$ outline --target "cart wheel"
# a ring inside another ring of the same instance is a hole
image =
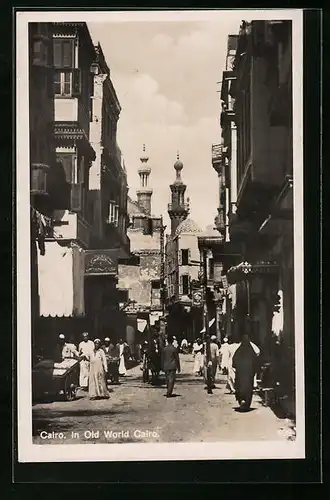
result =
[[[76,392],[77,388],[75,384],[71,383],[68,379],[65,383],[64,393],[64,397],[66,401],[71,401],[75,399],[76,397]]]

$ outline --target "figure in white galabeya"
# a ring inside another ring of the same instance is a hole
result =
[[[194,365],[193,370],[195,374],[201,375],[203,364],[203,357],[202,353],[203,349],[203,344],[201,339],[197,338],[193,345]]]
[[[226,375],[228,374],[229,356],[229,348],[228,339],[229,338],[225,337],[221,346],[220,350],[221,364],[221,368],[222,374]]]
[[[119,358],[120,356],[119,372],[120,376],[125,376],[127,372],[126,367],[125,359],[126,357],[126,346],[122,338],[119,341],[118,347],[119,345]]]
[[[94,351],[94,342],[89,339],[89,335],[86,331],[82,335],[83,339],[79,345],[79,355],[81,360],[80,363],[80,376],[79,383],[80,387],[84,390],[88,390],[89,371],[90,363],[90,359]]]

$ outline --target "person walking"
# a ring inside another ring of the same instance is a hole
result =
[[[233,357],[232,365],[235,370],[235,389],[236,399],[243,411],[247,411],[250,407],[252,401],[254,378],[257,371],[257,364],[258,356],[254,348],[251,344],[250,339],[248,334],[243,334],[242,340]]]
[[[110,396],[107,388],[106,379],[107,369],[108,371],[106,356],[102,348],[100,339],[94,339],[94,347],[93,351],[90,356],[89,383],[89,399],[93,400],[96,399],[108,399]]]
[[[194,373],[197,375],[202,375],[203,360],[202,356],[203,346],[202,340],[199,338],[197,338],[193,345],[194,364],[193,369]]]
[[[226,337],[225,337],[222,344],[220,348],[220,356],[221,362],[220,367],[222,374],[227,375],[228,373],[229,352],[229,350],[228,338]]]
[[[216,373],[219,362],[219,357],[220,353],[218,344],[217,343],[217,337],[214,335],[212,335],[210,341],[210,359],[212,364],[211,369],[211,387],[215,389],[215,385]]]
[[[179,355],[178,350],[174,345],[174,339],[172,335],[168,339],[168,343],[163,350],[162,354],[163,358],[162,366],[165,373],[167,389],[166,397],[169,398],[173,396],[173,391],[176,377],[176,373],[181,371]]]
[[[126,367],[126,357],[127,353],[126,349],[127,349],[125,344],[122,338],[120,338],[119,342],[117,345],[117,347],[119,351],[119,356],[120,360],[119,367],[119,375],[121,376],[125,376],[127,372]]]
[[[58,343],[55,356],[56,360],[56,361],[60,362],[64,360],[65,359],[77,359],[79,358],[79,354],[74,344],[66,342],[66,340],[65,335],[61,333],[58,338]]]
[[[89,371],[90,363],[90,358],[94,350],[94,342],[90,340],[88,332],[83,332],[82,336],[83,340],[80,343],[78,348],[80,360],[80,373],[79,384],[81,388],[86,391],[88,390]]]
[[[209,334],[205,334],[204,338],[203,347],[203,368],[204,378],[206,385],[205,389],[207,389],[207,393],[209,394],[213,394],[212,390],[214,386],[212,375],[213,371],[213,363],[211,357],[211,342]]]
[[[230,394],[235,394],[235,370],[232,364],[233,357],[240,344],[239,342],[236,342],[231,339],[228,348],[228,365],[227,384],[227,388]]]
[[[173,336],[173,346],[176,348],[180,347],[179,346],[178,342],[175,336]]]

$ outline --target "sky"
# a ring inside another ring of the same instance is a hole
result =
[[[117,140],[123,154],[127,171],[130,196],[136,200],[136,190],[139,185],[138,169],[143,145],[145,142],[151,168],[150,184],[153,189],[152,210],[154,215],[162,215],[169,228],[167,205],[170,201],[170,185],[175,179],[174,165],[178,150],[183,164],[182,178],[187,187],[186,193],[190,200],[190,215],[202,229],[213,223],[218,208],[218,179],[211,163],[211,146],[220,142],[221,133],[219,120],[220,112],[220,96],[218,92],[226,58],[227,35],[238,33],[242,12],[223,12],[223,18],[210,21],[181,21],[87,22],[94,42],[101,44],[122,109],[118,124]]]

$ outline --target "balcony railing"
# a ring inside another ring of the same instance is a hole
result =
[[[223,152],[223,148],[222,144],[214,144],[216,145],[212,145],[212,163],[221,162],[222,160]]]
[[[47,173],[49,170],[49,166],[45,164],[39,163],[33,163],[31,166],[31,182],[30,191],[32,195],[47,195]]]
[[[172,210],[178,211],[182,210],[183,211],[189,210],[189,204],[187,203],[178,204],[176,203],[169,203],[168,206],[168,211],[174,211]]]

